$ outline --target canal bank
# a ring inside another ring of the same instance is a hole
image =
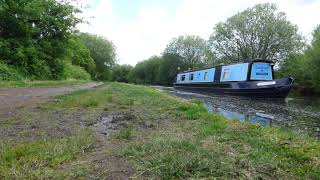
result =
[[[14,118],[4,119],[0,127],[0,179],[34,178],[55,179],[127,179],[131,178],[144,179],[292,179],[320,179],[320,142],[315,138],[306,135],[271,127],[262,128],[258,125],[247,122],[232,121],[213,113],[209,113],[200,100],[186,100],[155,90],[150,87],[119,83],[107,83],[94,89],[80,91],[56,97],[51,102],[43,104],[35,109],[23,107],[16,113]]]
[[[155,125],[154,127],[145,131],[138,130],[133,133],[134,138],[130,139],[130,142],[126,144],[121,154],[124,157],[129,159],[139,170],[140,174],[153,178],[172,179],[176,178],[181,179],[196,178],[212,179],[216,178],[229,179],[239,178],[242,179],[319,179],[320,175],[320,144],[318,140],[303,133],[298,133],[294,131],[271,127],[270,126],[263,128],[259,125],[248,122],[231,121],[214,113],[208,113],[208,111],[198,99],[189,100],[178,98],[167,93],[157,91],[148,87],[126,85],[118,88],[117,92],[134,99],[134,107],[144,107],[144,115],[148,121]]]
[[[170,87],[154,86],[157,90],[165,91],[175,96],[185,99],[194,99],[201,100],[209,112],[217,113],[229,119],[236,119],[242,121],[248,121],[264,127],[268,126],[280,128],[288,130],[292,130],[296,132],[313,136],[320,137],[320,97],[304,97],[291,94],[285,99],[256,99],[233,96],[217,96],[205,94],[194,93],[183,91],[177,91]]]

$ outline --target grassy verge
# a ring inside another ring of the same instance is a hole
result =
[[[0,88],[10,88],[27,87],[56,87],[68,85],[74,85],[88,82],[90,81],[84,80],[68,80],[50,81],[31,81],[25,80],[27,81],[0,81]]]
[[[253,124],[227,120],[222,117],[207,112],[201,103],[197,101],[186,102],[147,87],[116,83],[112,83],[94,91],[84,91],[71,95],[59,97],[57,102],[49,107],[54,108],[85,108],[100,107],[108,111],[129,111],[135,113],[139,120],[153,124],[154,128],[143,130],[137,126],[123,130],[114,136],[117,141],[123,141],[124,145],[120,152],[121,156],[131,161],[138,171],[137,176],[141,175],[165,179],[178,178],[213,178],[217,177],[228,178],[256,178],[268,179],[277,178],[316,179],[320,177],[320,143],[316,139],[275,128],[263,128]]]
[[[2,179],[11,178],[15,179],[16,178],[39,179],[52,177],[56,177],[58,175],[54,172],[63,162],[69,161],[73,159],[80,154],[85,152],[91,146],[94,141],[94,137],[91,131],[86,129],[83,129],[69,137],[66,137],[62,139],[56,139],[40,140],[28,142],[26,141],[20,142],[4,141],[0,141],[0,178]]]
[[[106,151],[110,155],[119,156],[131,162],[136,170],[135,177],[140,178],[171,179],[201,178],[212,179],[216,178],[229,179],[235,178],[248,179],[320,179],[320,142],[314,138],[288,131],[268,127],[264,128],[245,122],[231,121],[217,115],[208,113],[199,101],[185,101],[148,87],[117,83],[109,83],[96,89],[78,91],[70,94],[56,97],[54,101],[40,109],[44,111],[51,112],[79,112],[109,114],[122,112],[130,115],[130,120],[127,125],[111,136],[107,146],[100,145],[100,151]],[[2,177],[24,177],[23,175],[30,177],[50,177],[60,165],[82,155],[83,150],[97,140],[86,133],[80,132],[79,134],[61,139],[51,139],[47,141],[25,142],[14,144],[3,142],[0,147],[0,174],[7,173]],[[84,167],[79,167],[75,165],[74,169],[89,169],[80,176],[85,178],[90,174],[97,174],[98,172],[87,167],[96,161],[85,160]]]

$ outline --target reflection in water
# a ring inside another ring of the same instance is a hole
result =
[[[218,108],[218,113],[229,119],[237,119],[241,121],[249,121],[253,123],[258,124],[263,127],[270,126],[271,123],[274,118],[273,116],[257,112],[252,114],[241,114],[236,112],[232,112],[227,110],[221,109],[223,108]]]
[[[320,137],[320,98],[304,98],[290,97],[285,100],[278,101],[262,99],[257,100],[242,97],[222,96],[216,96],[180,91],[176,91],[171,87],[164,87],[159,86],[154,88],[166,91],[176,96],[186,99],[197,99],[202,100],[205,105],[210,112],[218,113],[229,119],[237,119],[241,121],[249,121],[260,125],[261,126],[269,126],[285,128],[294,130],[298,132],[306,133]]]

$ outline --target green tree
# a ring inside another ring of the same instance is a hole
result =
[[[74,16],[80,11],[66,2],[51,0],[1,0],[0,7],[0,56],[4,61],[6,63],[15,66],[25,73],[39,79],[44,78],[52,78],[57,79],[62,78],[64,71],[64,61],[69,38],[75,29],[75,25],[82,21]]]
[[[320,69],[320,24],[313,32],[313,38],[311,43],[304,52],[300,53],[292,54],[281,64],[280,76],[290,76],[294,77],[297,83],[301,87],[303,87],[308,89],[312,89],[319,92],[320,90],[320,73],[319,75]]]
[[[172,85],[172,83],[174,83],[176,79],[176,73],[177,67],[180,67],[181,70],[187,70],[188,68],[188,64],[185,63],[181,58],[181,57],[175,54],[164,54],[162,58],[162,60],[159,66],[159,70],[157,80],[158,83],[164,85]]]
[[[111,81],[124,82],[128,83],[130,80],[129,81],[130,72],[132,71],[133,67],[130,65],[124,64],[126,65],[115,65],[112,69],[111,77],[110,79]]]
[[[67,56],[68,61],[74,65],[79,66],[83,68],[89,73],[90,73],[92,77],[94,77],[96,68],[95,62],[93,58],[91,58],[89,49],[84,45],[77,35],[74,35],[73,37],[69,39],[68,50],[68,58]]]
[[[255,5],[253,8],[249,8],[227,19],[227,21],[219,23],[215,26],[214,31],[208,42],[211,48],[215,51],[219,58],[224,60],[227,62],[237,62],[247,58],[254,58],[271,59],[277,62],[279,62],[288,57],[288,54],[299,51],[302,46],[301,37],[297,32],[298,31],[297,26],[288,21],[285,13],[278,11],[276,5],[268,3]]]
[[[170,43],[169,43],[164,51],[164,54],[175,54],[181,57],[185,64],[187,64],[189,67],[194,68],[202,67],[212,60],[209,60],[209,57],[213,58],[215,56],[208,56],[210,52],[206,41],[198,36],[192,36],[188,35],[186,36],[180,36],[177,38],[172,39]]]
[[[116,50],[114,44],[110,41],[101,36],[89,34],[87,33],[81,33],[80,36],[79,36],[81,40],[90,51],[90,56],[94,59],[96,66],[96,74],[94,77],[97,79],[102,79],[106,80],[109,78],[111,69],[116,63]]]
[[[136,83],[147,84],[158,84],[158,79],[157,79],[159,71],[159,67],[162,62],[162,58],[157,56],[153,56],[148,59],[138,63],[136,65],[130,74],[130,80]]]

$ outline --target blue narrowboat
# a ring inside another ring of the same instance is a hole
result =
[[[177,74],[176,83],[174,83],[174,88],[180,90],[194,91],[222,95],[232,95],[253,97],[274,98],[285,98],[288,94],[293,85],[294,80],[291,78],[274,79],[274,63],[268,60],[252,59],[246,60],[241,63],[227,65],[223,65],[202,69],[181,72]]]

